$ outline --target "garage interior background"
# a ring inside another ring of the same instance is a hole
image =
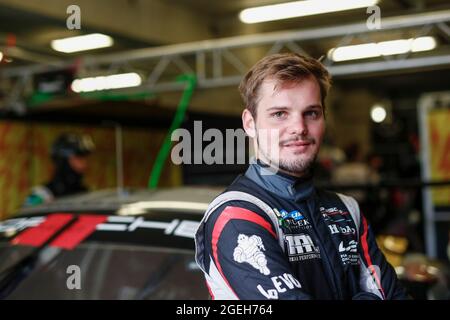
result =
[[[48,153],[52,141],[60,132],[69,131],[90,133],[97,147],[86,180],[91,189],[114,188],[118,183],[116,163],[117,130],[121,129],[123,145],[123,186],[146,188],[153,164],[181,97],[184,85],[175,79],[182,74],[195,74],[197,83],[182,126],[191,131],[194,120],[202,120],[204,128],[239,128],[242,103],[237,90],[239,80],[249,67],[267,53],[291,51],[305,53],[316,58],[323,57],[335,79],[328,103],[326,147],[343,149],[356,142],[364,156],[377,153],[383,160],[381,179],[397,181],[400,189],[415,190],[411,193],[399,193],[397,202],[405,201],[402,197],[411,197],[417,200],[408,210],[418,210],[422,220],[426,218],[422,211],[423,172],[420,165],[420,101],[425,93],[448,91],[450,82],[450,3],[445,0],[381,0],[376,3],[381,9],[381,29],[369,29],[367,22],[370,17],[365,8],[261,23],[247,24],[239,20],[239,12],[248,7],[281,3],[273,0],[237,0],[219,1],[197,0],[116,0],[76,1],[56,0],[34,1],[0,0],[0,220],[15,213],[32,187],[49,179],[51,165]],[[159,186],[175,186],[184,184],[227,185],[245,166],[204,165],[177,166],[166,160]],[[433,48],[422,51],[336,62],[328,51],[336,47],[432,36]],[[430,181],[446,181],[450,176],[450,152],[448,120],[444,114],[433,123],[431,139],[435,156]],[[135,72],[140,76],[141,85],[127,89],[78,93],[68,89],[72,79]],[[113,39],[113,45],[100,49],[70,53],[58,52],[51,47],[52,40],[94,33],[106,34]],[[81,16],[81,29],[70,30],[66,25],[69,5],[78,5]],[[439,187],[433,203],[445,209],[450,203],[448,188],[444,184]],[[371,113],[377,104],[386,111],[386,118],[378,124],[372,120]],[[448,101],[437,95],[434,101],[437,107],[448,108]],[[440,228],[448,233],[448,214],[442,214]],[[441,257],[446,253],[442,245],[439,250]],[[389,220],[398,216],[392,213]]]

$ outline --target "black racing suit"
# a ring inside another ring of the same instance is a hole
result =
[[[394,270],[377,246],[374,235],[354,199],[340,194],[325,191],[314,187],[311,178],[298,179],[281,173],[274,174],[259,163],[253,163],[243,176],[239,176],[220,197],[211,203],[196,234],[196,261],[204,272],[212,299],[407,299],[407,294],[399,283]]]

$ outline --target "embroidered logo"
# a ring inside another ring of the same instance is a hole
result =
[[[348,264],[357,265],[359,264],[359,260],[358,247],[357,249],[358,244],[355,240],[351,240],[346,244],[344,244],[344,241],[341,241],[339,245],[339,250],[342,262],[344,265]]]
[[[301,261],[320,258],[320,251],[319,247],[314,244],[312,238],[307,234],[288,234],[283,236],[284,237],[290,262]]]
[[[339,247],[339,252],[353,252],[351,253],[357,252],[357,242],[353,240],[351,240],[348,244],[348,246],[344,246],[344,245],[343,241],[340,242]]]
[[[251,266],[260,271],[260,273],[266,275],[270,275],[270,271],[267,265],[267,259],[262,251],[266,251],[261,238],[255,235],[249,236],[243,234],[239,234],[237,241],[238,245],[234,250],[233,255],[234,260],[239,263],[249,263]]]

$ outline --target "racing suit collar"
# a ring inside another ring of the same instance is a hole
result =
[[[250,165],[245,174],[245,176],[253,181],[263,188],[284,198],[296,201],[302,201],[308,198],[313,194],[314,190],[312,175],[311,173],[304,177],[300,178],[289,175],[285,173],[275,172],[265,164],[259,160],[255,161],[251,161]]]

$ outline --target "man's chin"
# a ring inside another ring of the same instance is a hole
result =
[[[287,152],[282,152],[280,155],[280,161],[285,161],[291,163],[298,161],[304,162],[314,158],[308,151],[308,153],[300,151],[293,151],[295,150]]]
[[[314,157],[309,157],[303,154],[299,154],[301,155],[285,156],[281,155],[280,161],[278,167],[282,170],[300,174],[305,172],[309,170],[309,168],[313,165],[314,161]]]
[[[291,175],[300,177],[303,176],[308,173],[310,169],[312,164],[311,163],[305,164],[304,163],[300,164],[296,163],[297,164],[291,164],[281,163],[278,169],[282,172],[283,172],[287,173]]]

